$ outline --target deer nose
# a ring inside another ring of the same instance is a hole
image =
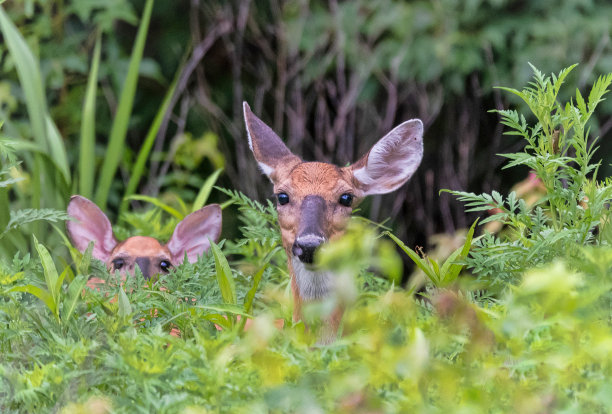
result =
[[[304,235],[296,239],[292,247],[292,251],[293,255],[298,257],[300,261],[304,263],[311,264],[314,262],[314,255],[315,251],[325,240],[323,237],[315,235]]]

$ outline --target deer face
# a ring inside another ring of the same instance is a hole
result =
[[[350,172],[346,169],[339,168],[330,164],[314,162],[304,162],[296,165],[286,174],[278,173],[274,181],[274,192],[277,198],[277,209],[283,243],[286,251],[303,263],[309,265],[313,263],[315,251],[319,245],[342,234],[353,207],[360,198],[360,191],[353,185]]]
[[[221,230],[221,208],[215,204],[207,206],[187,216],[177,225],[171,238],[166,245],[151,237],[135,236],[119,242],[115,239],[110,222],[105,214],[92,201],[80,196],[72,196],[67,209],[69,215],[76,220],[67,222],[68,234],[76,248],[83,252],[92,240],[94,243],[92,256],[106,263],[110,272],[119,271],[122,275],[133,274],[137,265],[144,277],[148,279],[156,274],[168,273],[170,268],[181,263],[186,253],[189,262],[196,262],[197,256],[207,251],[210,246],[210,240],[215,241],[219,238]]]
[[[423,127],[421,121],[417,119],[404,122],[382,138],[359,160],[353,165],[341,168],[328,163],[314,162],[304,162],[290,151],[270,128],[252,113],[249,107],[245,102],[244,112],[250,147],[262,170],[272,181],[277,199],[277,208],[283,243],[291,262],[298,261],[305,265],[312,265],[315,250],[323,243],[342,234],[353,208],[367,195],[388,193],[400,187],[412,176],[422,159],[423,147],[422,141]]]

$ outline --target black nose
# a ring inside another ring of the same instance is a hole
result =
[[[317,248],[323,243],[324,239],[318,236],[305,236],[297,238],[292,247],[292,251],[293,255],[298,257],[300,261],[304,263],[311,264],[314,262],[314,255]]]

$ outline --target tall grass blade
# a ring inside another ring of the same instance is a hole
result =
[[[138,79],[138,71],[142,57],[154,1],[152,0],[147,0],[143,13],[131,57],[128,70],[121,94],[115,118],[112,124],[106,158],[101,172],[95,197],[96,204],[103,210],[105,210],[111,185],[123,154],[125,140],[127,133],[129,120],[132,110],[135,93]]]
[[[48,113],[45,115],[46,123],[46,127],[48,144],[50,148],[50,157],[57,169],[61,174],[66,185],[70,185],[71,181],[70,170],[68,164],[66,152],[64,143],[60,133],[56,125],[53,121]]]
[[[199,192],[195,200],[192,208],[192,212],[197,210],[203,207],[206,203],[214,185],[223,169],[218,169],[210,175],[206,180]]]
[[[101,52],[101,34],[100,30],[97,34],[86,92],[83,105],[79,154],[79,194],[90,199],[93,197],[93,191],[95,168],[95,106],[98,76]]]
[[[227,304],[236,305],[237,301],[235,285],[232,273],[226,258],[217,245],[211,242],[211,250],[214,256],[216,275],[217,273],[217,279],[223,300]]]
[[[125,194],[120,206],[119,216],[127,209],[129,196],[133,195],[140,180],[143,174],[145,164],[148,159],[156,137],[158,133],[165,115],[168,110],[177,85],[178,75],[177,72],[177,77],[173,82],[168,90],[152,124],[138,154],[136,162],[131,172],[131,176],[126,189]]]
[[[184,215],[177,210],[162,202],[156,198],[148,196],[140,195],[133,195],[127,198],[129,200],[134,200],[145,201],[150,203],[162,209],[178,219],[181,220],[184,218]]]
[[[61,172],[66,182],[70,182],[68,164],[64,144],[48,113],[42,78],[38,64],[24,39],[8,17],[4,10],[0,5],[0,30],[16,67],[21,86],[23,89],[25,100],[34,138],[38,145],[45,149]]]

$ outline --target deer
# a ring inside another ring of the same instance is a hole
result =
[[[173,267],[183,262],[185,256],[190,263],[196,262],[198,256],[209,250],[211,241],[216,242],[221,234],[222,219],[220,206],[216,203],[206,206],[188,215],[178,223],[169,241],[163,244],[153,237],[141,236],[132,236],[120,242],[114,237],[110,220],[95,203],[80,195],[73,195],[68,203],[67,212],[72,219],[67,222],[67,232],[75,247],[83,253],[93,240],[92,257],[103,261],[110,272],[118,271],[122,276],[133,275],[137,265],[145,279],[149,279],[158,274],[166,274]],[[96,279],[89,286],[104,282]]]
[[[395,191],[410,179],[420,165],[423,155],[423,122],[419,119],[408,120],[397,126],[375,143],[368,152],[352,165],[341,167],[325,162],[307,162],[291,152],[276,133],[252,112],[247,102],[243,102],[243,111],[249,146],[261,170],[272,182],[283,247],[287,255],[293,298],[293,322],[303,320],[302,308],[307,304],[327,299],[334,293],[335,277],[331,272],[318,269],[315,264],[315,254],[321,245],[342,236],[354,208],[368,195],[383,194]],[[337,335],[343,312],[342,306],[337,305],[331,314],[323,318],[319,343],[331,343]]]

